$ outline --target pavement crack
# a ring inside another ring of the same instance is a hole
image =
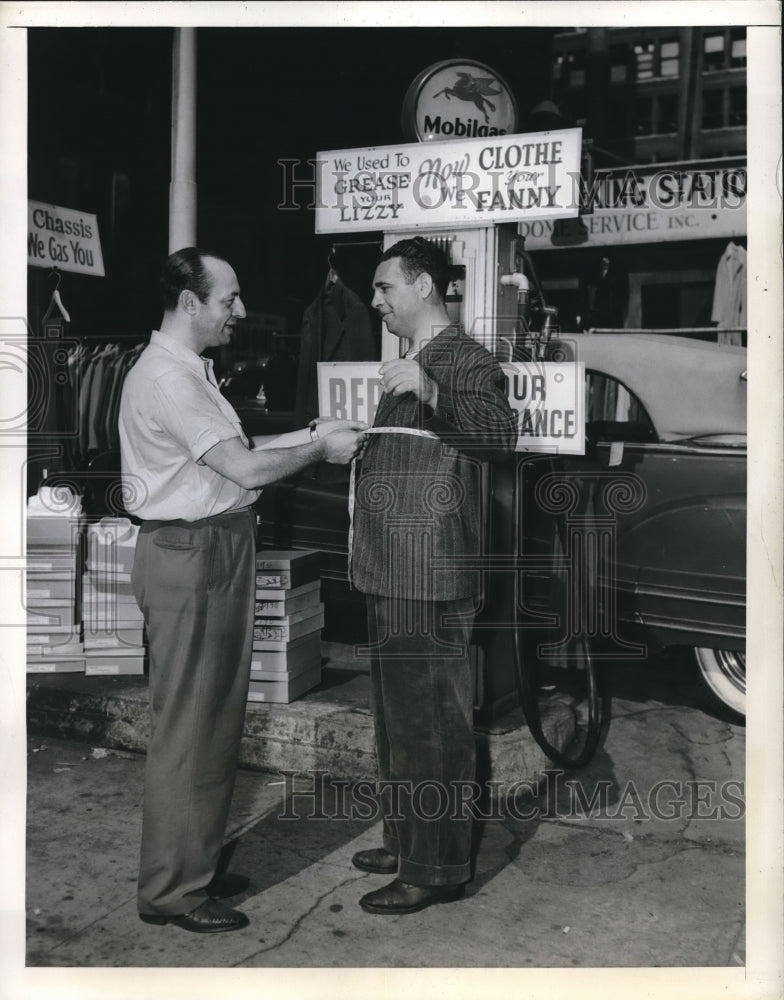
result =
[[[347,877],[318,896],[313,904],[298,917],[284,936],[275,942],[256,950],[238,962],[234,963],[233,967],[243,967],[248,960],[275,950],[289,942],[308,917],[321,906],[324,901],[344,887],[358,881],[359,877]]]
[[[616,820],[605,820],[600,816],[592,817],[586,817],[576,820],[571,820],[558,817],[557,818],[539,817],[538,821],[549,826],[555,826],[574,831],[593,833],[608,833],[629,841],[628,830],[608,825]],[[633,840],[639,840],[643,835],[634,833]]]

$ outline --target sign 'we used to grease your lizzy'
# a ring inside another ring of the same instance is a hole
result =
[[[576,216],[579,208],[581,139],[581,129],[567,129],[548,132],[492,136],[448,142],[434,142],[319,153],[315,162],[317,195],[315,229],[317,233],[332,233],[442,226],[484,226],[523,219],[563,218]]]

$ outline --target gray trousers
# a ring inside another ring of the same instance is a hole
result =
[[[145,522],[140,529],[132,576],[134,591],[146,623],[149,655],[150,736],[147,749],[138,901],[139,913],[171,915],[189,912],[207,897],[205,887],[214,875],[222,847],[235,778],[248,693],[255,589],[255,517],[249,508],[197,521]]]

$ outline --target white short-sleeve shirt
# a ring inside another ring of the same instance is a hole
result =
[[[220,392],[212,372],[212,361],[199,355],[168,335],[154,331],[148,345],[128,373],[123,387],[119,418],[124,501],[127,511],[145,520],[178,520],[193,521],[249,506],[259,497],[260,490],[247,490],[203,464],[203,455],[217,443],[237,437],[249,446],[236,411]]]

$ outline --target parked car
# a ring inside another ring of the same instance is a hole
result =
[[[644,647],[690,647],[709,695],[738,714],[745,714],[746,349],[680,337],[627,331],[621,334],[565,334],[547,346],[550,359],[583,361],[586,369],[586,454],[546,456],[529,453],[493,466],[492,553],[521,554],[523,586],[515,609],[509,572],[488,575],[485,605],[477,621],[477,716],[493,719],[517,701],[517,677],[507,636],[494,625],[514,621],[551,647],[571,628],[595,658],[634,661]],[[353,635],[361,641],[363,600],[347,583],[348,501],[349,472],[344,468],[325,465],[264,489],[258,504],[261,542],[279,548],[320,549],[328,622],[353,623]],[[86,470],[50,475],[47,485],[66,484],[81,494],[89,517],[124,513],[117,453],[97,455]],[[291,415],[268,414],[254,402],[237,405],[248,433],[280,433],[290,428]],[[569,503],[547,502],[564,493],[564,483],[569,485]],[[511,526],[517,519],[521,527],[515,540]],[[585,552],[571,551],[581,537]],[[518,499],[520,518],[512,516]]]
[[[553,546],[561,545],[561,557],[569,555],[569,533],[578,528],[599,541],[595,579],[582,578],[584,597],[583,619],[571,622],[586,630],[595,657],[633,660],[640,646],[690,646],[710,695],[737,713],[745,714],[746,349],[667,335],[627,331],[622,334],[574,334],[548,344],[550,359],[583,361],[586,369],[586,455],[520,456],[505,469],[495,469],[495,518],[502,522],[496,535],[502,537],[511,520],[514,489],[522,496],[522,530],[526,538],[517,542],[517,552],[554,556],[552,579],[571,587]],[[315,548],[323,553],[323,578],[332,582],[347,581],[348,476],[309,474],[266,488],[259,503],[263,541],[276,547]],[[547,485],[572,483],[573,509],[541,502]],[[541,566],[530,575],[542,582]]]

